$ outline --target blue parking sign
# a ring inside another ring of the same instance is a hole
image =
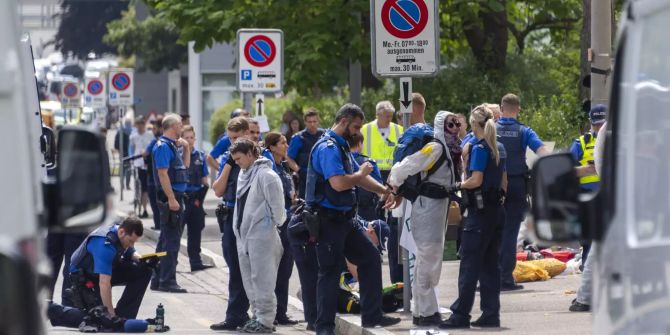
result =
[[[241,80],[251,80],[252,78],[252,71],[250,70],[241,70]]]

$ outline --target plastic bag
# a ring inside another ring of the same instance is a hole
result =
[[[550,277],[554,277],[562,273],[567,268],[566,264],[557,259],[549,258],[545,259],[537,260],[533,260],[526,262],[535,265],[547,271]]]
[[[550,277],[547,271],[543,269],[536,265],[532,264],[529,262],[517,262],[513,274],[515,281],[519,283],[523,282],[527,282],[543,280],[548,280]]]
[[[581,261],[581,257],[576,257],[568,261],[566,265],[566,269],[560,274],[564,275],[572,275],[581,273],[580,267],[582,262]]]

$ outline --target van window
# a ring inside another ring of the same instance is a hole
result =
[[[628,168],[626,189],[632,191],[627,194],[627,221],[629,225],[629,237],[634,237],[634,243],[639,246],[670,245],[670,157],[668,153],[670,149],[670,45],[668,41],[667,22],[670,22],[670,11],[666,10],[654,14],[640,22],[640,30],[636,33],[639,46],[631,48],[636,55],[631,58],[637,68],[629,79],[631,103],[623,107],[624,115],[628,105],[633,108],[635,112],[623,117],[629,124],[623,124],[621,128],[627,128],[627,137],[620,137],[621,145],[626,147],[627,157],[634,158],[626,161]]]

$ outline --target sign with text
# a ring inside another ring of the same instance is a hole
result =
[[[105,91],[106,79],[103,73],[97,78],[92,78],[88,77],[85,79],[84,94],[84,106],[94,108],[102,108],[106,107],[107,99],[107,95]]]
[[[66,109],[79,108],[81,107],[81,94],[79,84],[77,81],[63,81],[61,85],[60,99],[62,108]]]
[[[238,70],[237,81],[239,92],[269,93],[282,91],[283,85],[284,70],[283,59],[283,31],[274,29],[240,29],[237,33],[237,68]]]
[[[434,76],[439,70],[439,27],[438,0],[371,0],[371,26],[372,68],[375,75],[381,77],[411,77]]]
[[[109,104],[113,106],[131,106],[134,102],[134,84],[133,69],[118,68],[110,70],[108,76],[109,80],[108,87],[108,92]]]

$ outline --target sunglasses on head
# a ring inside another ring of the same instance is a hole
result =
[[[447,125],[448,128],[451,129],[455,127],[461,128],[459,127],[461,127],[461,123],[457,121],[453,122],[449,122]]]

